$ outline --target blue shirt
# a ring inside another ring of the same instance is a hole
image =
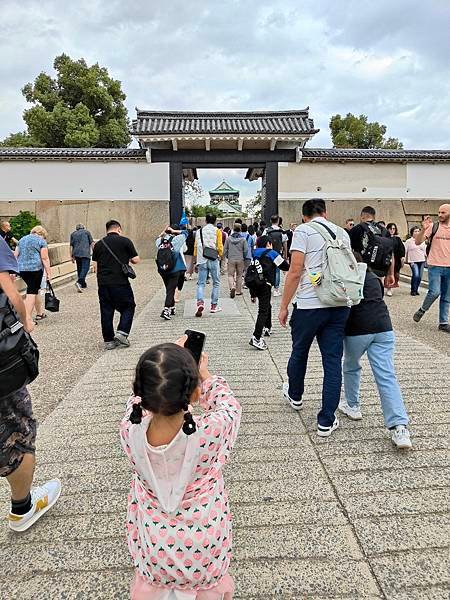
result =
[[[78,258],[91,258],[91,246],[93,242],[93,239],[90,232],[85,229],[80,229],[73,232],[70,237],[70,245],[72,248],[72,253],[73,257]]]
[[[47,248],[47,242],[39,236],[35,234],[28,234],[20,239],[18,245],[19,253],[18,258],[19,270],[29,272],[43,270],[43,265],[41,257],[41,248]]]
[[[3,238],[0,238],[0,272],[6,272],[19,273],[19,269],[17,261],[12,251],[8,245]]]
[[[247,241],[248,247],[246,259],[250,259],[251,260],[253,258],[254,242],[252,235],[247,232],[241,232],[241,237],[242,237]]]

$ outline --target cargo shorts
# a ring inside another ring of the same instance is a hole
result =
[[[33,416],[31,398],[26,387],[23,387],[18,390],[6,396],[0,398],[0,477],[6,477],[15,471],[20,465],[23,459],[24,454],[30,453],[35,454],[35,445],[37,424]]]

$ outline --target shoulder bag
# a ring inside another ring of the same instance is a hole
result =
[[[45,309],[51,312],[59,312],[60,304],[60,300],[56,296],[52,287],[51,283],[47,280],[47,290],[45,294]]]
[[[202,246],[203,253],[203,257],[209,260],[217,260],[219,256],[218,250],[214,248],[206,247],[205,246],[203,240],[202,227],[200,230],[200,235]]]
[[[104,239],[102,237],[101,241],[103,244],[114,258],[121,266],[122,272],[126,277],[130,279],[134,279],[136,278],[136,274],[134,270],[130,265],[123,263],[106,243]]]

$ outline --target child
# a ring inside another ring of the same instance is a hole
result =
[[[395,339],[388,309],[383,299],[383,283],[372,271],[367,270],[363,292],[364,298],[358,305],[352,307],[346,326],[346,336],[344,342],[344,362],[343,367],[345,400],[340,402],[338,409],[354,421],[362,419],[359,394],[361,369],[360,359],[366,352],[378,388],[386,427],[390,430],[393,443],[399,448],[411,448],[410,434],[407,428],[408,419],[401,392],[396,376],[393,357],[394,353]],[[362,262],[362,257],[355,252],[358,262]]]
[[[191,353],[183,347],[185,336],[175,344],[169,343],[154,346],[145,352],[137,363],[133,397],[129,399],[126,414],[121,424],[121,442],[134,470],[128,502],[127,525],[127,542],[136,570],[131,589],[131,600],[175,600],[189,598],[200,600],[231,600],[234,587],[233,581],[228,572],[231,556],[231,517],[222,471],[234,444],[240,423],[241,408],[225,380],[209,373],[207,356],[203,353],[199,368]],[[192,417],[191,406],[198,403],[207,410],[203,415]]]
[[[282,258],[279,253],[274,250],[272,244],[268,235],[263,235],[257,239],[257,246],[254,251],[253,258],[258,260],[262,267],[265,284],[256,288],[249,287],[251,296],[253,303],[258,297],[258,312],[253,335],[249,342],[250,345],[260,350],[267,350],[267,345],[262,335],[269,337],[272,333],[271,329],[272,325],[271,318],[271,292],[272,288],[275,284],[277,267],[284,271],[289,271],[289,263]]]

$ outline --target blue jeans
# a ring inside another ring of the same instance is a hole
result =
[[[281,271],[277,266],[275,269],[275,282],[274,286],[277,290],[280,286],[281,282]]]
[[[91,259],[86,257],[75,257],[77,268],[77,272],[78,278],[77,283],[83,288],[87,287],[86,281],[86,277],[89,271]]]
[[[416,262],[410,263],[411,273],[412,271],[411,284],[411,293],[417,293],[422,279],[425,263],[424,261],[422,262]]]
[[[439,324],[448,324],[450,303],[450,267],[428,266],[428,292],[424,300],[422,307],[422,311],[427,311],[438,297],[440,297],[439,310]]]
[[[130,284],[108,286],[104,285],[98,285],[98,291],[100,307],[102,335],[105,342],[109,342],[114,340],[114,331],[113,320],[115,311],[120,312],[120,320],[117,329],[118,332],[128,335],[131,329],[136,306],[134,299],[133,291]]]
[[[359,395],[361,371],[360,359],[367,352],[369,362],[378,388],[386,428],[392,428],[398,425],[408,425],[408,419],[401,392],[395,373],[394,359],[395,337],[393,330],[380,333],[355,336],[347,336],[344,341],[344,388],[346,401],[350,407],[359,407],[360,403]]]
[[[197,303],[204,301],[204,293],[208,271],[212,278],[213,284],[211,296],[211,304],[216,304],[218,303],[220,288],[220,279],[219,260],[206,260],[208,262],[198,265],[197,299]]]
[[[292,351],[287,370],[289,381],[289,396],[295,400],[300,400],[304,392],[304,382],[307,366],[309,351],[314,338],[316,337],[322,357],[322,361],[324,373],[322,393],[322,408],[318,415],[318,424],[328,427],[333,424],[335,417],[335,412],[339,403],[342,379],[342,363],[344,332],[350,309],[346,307],[331,307],[325,308],[299,310],[294,307],[290,322],[292,339]]]

